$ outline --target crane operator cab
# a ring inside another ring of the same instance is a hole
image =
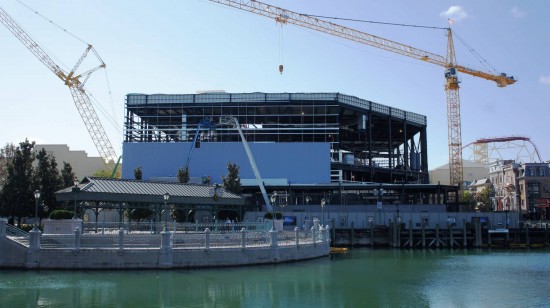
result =
[[[452,67],[451,68],[447,68],[445,71],[445,78],[455,78],[459,77],[457,75],[456,68]]]

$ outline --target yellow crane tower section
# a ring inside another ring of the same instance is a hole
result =
[[[457,64],[455,55],[451,29],[447,28],[448,44],[446,57],[373,35],[307,15],[298,13],[252,0],[208,0],[224,5],[273,19],[282,24],[292,24],[360,43],[437,65],[445,68],[445,76],[446,80],[445,87],[447,99],[449,161],[450,175],[450,185],[462,185],[463,180],[462,163],[462,146],[461,129],[459,84],[457,72],[463,73],[495,82],[498,87],[503,87],[516,83],[515,79],[504,74],[496,75],[478,70],[471,69]]]
[[[84,88],[84,85],[92,73],[106,66],[92,46],[88,45],[86,49],[71,71],[67,73],[41,48],[39,44],[32,39],[17,23],[14,19],[10,17],[4,9],[0,7],[0,22],[9,29],[40,61],[68,86],[78,111],[100,155],[103,159],[106,166],[109,170],[113,170],[117,161],[117,156],[88,96]],[[85,72],[78,74],[76,72],[82,62],[91,50],[102,64]]]

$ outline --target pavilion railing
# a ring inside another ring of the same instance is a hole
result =
[[[89,222],[83,223],[83,234],[92,233],[111,234],[118,233],[121,228],[127,233],[159,233],[167,227],[168,230],[177,233],[202,233],[206,228],[210,229],[212,233],[229,233],[240,232],[243,228],[248,231],[265,232],[271,229],[271,223],[267,222],[233,222],[229,223],[223,222],[201,223],[180,223],[172,221],[162,222],[155,222],[149,221],[147,222]]]
[[[128,233],[122,228],[116,233],[97,234],[93,233],[81,234],[79,230],[75,230],[74,234],[40,234],[40,249],[70,249],[74,250],[87,249],[159,249],[162,245],[162,236],[168,234],[170,238],[170,247],[176,249],[204,249],[262,247],[303,245],[328,242],[328,230],[323,229],[319,230],[297,231],[252,231],[242,228],[237,232],[215,233],[208,229],[203,230],[199,233],[191,232],[177,232],[147,233]]]

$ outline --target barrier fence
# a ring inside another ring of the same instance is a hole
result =
[[[164,248],[187,249],[195,249],[199,248],[208,249],[223,248],[272,247],[290,245],[303,245],[329,243],[329,229],[311,227],[310,231],[301,231],[297,228],[293,231],[250,231],[243,227],[238,231],[231,229],[216,232],[206,228],[200,232],[188,231],[164,231],[160,233],[140,232],[129,232],[121,227],[117,232],[93,233],[81,233],[79,229],[75,230],[73,234],[43,234],[33,231],[26,233],[12,226],[6,226],[6,236],[17,242],[32,249],[70,249],[74,250],[87,249],[153,249]],[[170,239],[166,243],[164,237]],[[38,247],[30,247],[34,245]]]
[[[180,233],[202,233],[206,228],[210,229],[212,233],[229,233],[240,232],[243,228],[248,231],[262,232],[266,232],[270,230],[272,226],[270,222],[238,222],[227,223],[223,222],[201,223],[180,223],[172,221],[162,222],[150,222],[89,222],[83,223],[83,234],[90,233],[99,233],[103,234],[114,233],[118,234],[121,228],[127,233],[159,233],[166,228],[171,232]]]

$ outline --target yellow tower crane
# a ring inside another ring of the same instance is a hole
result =
[[[282,24],[292,24],[353,41],[434,64],[445,68],[445,76],[446,80],[445,87],[447,99],[448,133],[450,180],[451,185],[462,185],[463,178],[462,165],[462,146],[461,129],[459,83],[457,72],[468,74],[477,77],[496,82],[498,87],[503,87],[516,83],[515,79],[504,74],[497,75],[457,65],[451,29],[447,28],[448,43],[446,57],[366,33],[307,15],[298,13],[252,0],[208,0],[224,5],[273,19]]]
[[[88,45],[83,54],[79,59],[70,72],[64,71],[45,51],[38,43],[31,38],[4,9],[0,7],[0,22],[5,26],[49,69],[68,86],[78,111],[94,143],[108,170],[112,170],[114,177],[115,171],[115,162],[118,166],[117,156],[105,131],[85,90],[84,85],[92,73],[106,66],[92,46]],[[100,62],[100,65],[85,72],[78,74],[76,72],[79,67],[91,50]]]

